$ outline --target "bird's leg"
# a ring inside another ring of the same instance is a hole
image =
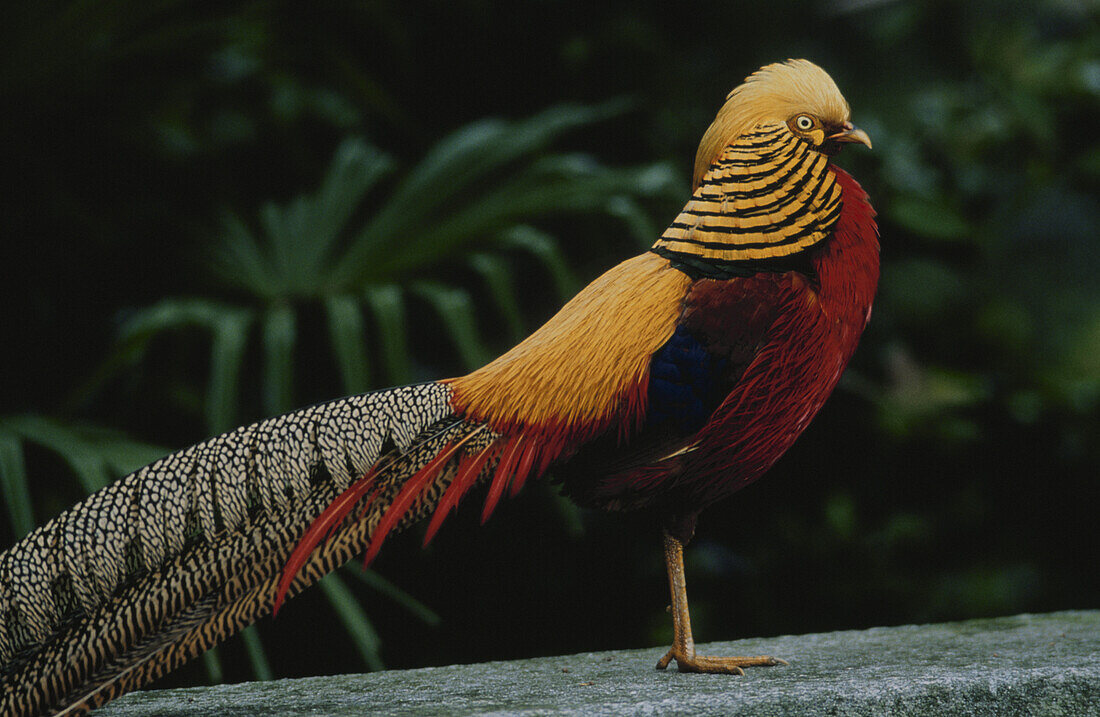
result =
[[[656,669],[665,669],[673,659],[681,672],[733,674],[744,675],[742,667],[784,665],[789,664],[783,660],[769,656],[748,656],[722,657],[702,656],[696,654],[689,616],[683,560],[683,543],[666,530],[663,535],[664,541],[664,553],[671,593],[671,610],[674,626],[674,634],[671,649],[657,662]]]

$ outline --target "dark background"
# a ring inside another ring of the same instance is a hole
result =
[[[459,374],[504,350],[551,315],[569,293],[652,241],[685,201],[695,146],[729,89],[762,63],[807,56],[832,73],[876,147],[849,149],[837,160],[865,186],[881,215],[883,275],[873,321],[841,386],[809,430],[765,479],[705,514],[687,557],[695,632],[702,641],[1100,606],[1095,486],[1100,465],[1100,33],[1091,3],[842,0],[780,3],[495,2],[210,2],[105,0],[21,3],[8,8],[0,38],[3,311],[0,448],[4,492],[0,542],[6,544],[109,478],[231,426],[351,391]],[[641,518],[578,512],[539,484],[478,527],[477,498],[470,500],[425,552],[415,532],[390,540],[373,569],[413,598],[357,581],[358,568],[342,569],[339,587],[311,590],[242,641],[168,679],[178,684],[462,662],[664,644],[671,636],[658,532]]]

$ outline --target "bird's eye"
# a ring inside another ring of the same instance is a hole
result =
[[[795,126],[802,131],[808,131],[813,128],[814,122],[812,118],[806,115],[800,115],[795,120]]]

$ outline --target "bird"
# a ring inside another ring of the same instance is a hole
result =
[[[618,264],[589,284],[529,337],[491,362],[467,375],[342,398],[248,425],[167,456],[113,483],[47,522],[0,555],[0,714],[83,713],[167,673],[283,603],[359,553],[369,565],[390,535],[426,520],[425,545],[472,490],[482,488],[481,521],[533,479],[552,478],[576,504],[609,512],[646,511],[659,523],[671,598],[673,644],[656,665],[688,672],[742,674],[745,667],[787,664],[772,656],[725,657],[696,654],[688,606],[682,553],[703,510],[762,476],[797,439],[833,391],[869,320],[879,277],[879,233],[867,193],[833,159],[846,144],[872,142],[851,120],[849,105],[829,74],[809,60],[795,59],[763,66],[730,92],[703,136],[695,158],[690,199],[649,250]]]

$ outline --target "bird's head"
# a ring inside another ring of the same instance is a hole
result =
[[[871,148],[870,137],[851,123],[849,105],[830,76],[815,64],[803,59],[793,59],[785,62],[770,64],[756,71],[731,92],[701,141],[695,162],[693,187],[697,187],[710,166],[728,145],[742,135],[759,127],[783,124],[792,133],[806,142],[815,150],[827,155],[835,154],[844,143],[859,142]]]

